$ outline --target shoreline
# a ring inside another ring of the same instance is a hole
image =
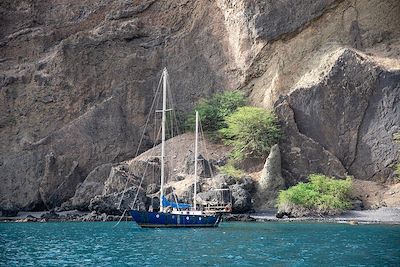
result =
[[[121,220],[121,215],[108,215],[104,213],[100,214],[100,213],[85,211],[72,210],[68,211],[56,212],[47,211],[23,212],[19,212],[17,216],[12,217],[8,217],[0,216],[0,222],[15,222],[19,223],[28,222],[37,222],[41,223],[50,222],[86,222],[117,221],[126,221],[131,220],[131,216],[124,216]]]
[[[330,223],[353,224],[381,224],[396,225],[400,224],[400,208],[394,208],[380,207],[382,208],[371,210],[353,210],[347,211],[341,214],[333,216],[316,216],[293,218],[276,218],[275,211],[269,211],[254,213],[230,215],[237,218],[229,218],[229,220],[235,221],[244,221],[267,222],[307,222]]]
[[[328,223],[351,224],[379,224],[396,225],[400,224],[400,208],[391,208],[384,207],[374,210],[351,210],[335,216],[320,216],[292,218],[276,218],[274,210],[254,213],[232,214],[224,216],[224,221],[259,222],[305,222]],[[130,221],[132,220],[130,216],[125,216],[121,219],[121,215],[115,215],[99,214],[95,212],[85,212],[74,210],[70,211],[56,212],[43,211],[33,212],[20,212],[16,217],[0,217],[0,222],[76,222],[123,221]]]

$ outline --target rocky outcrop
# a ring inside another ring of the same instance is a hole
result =
[[[274,1],[218,0],[217,3],[224,16],[224,21],[233,55],[238,67],[244,70],[250,67],[257,55],[265,44],[287,35],[292,34],[300,30],[312,21],[320,16],[336,2],[335,0],[324,0],[314,1],[310,0],[304,1],[291,1],[287,0],[281,1]]]
[[[168,66],[177,109],[188,110],[196,100],[215,91],[237,87],[237,73],[230,61],[230,57],[219,10],[214,2],[194,1],[103,1],[87,0],[83,2],[2,1],[0,5],[1,20],[0,27],[0,135],[0,179],[3,185],[0,189],[0,207],[7,205],[7,201],[19,209],[40,209],[57,205],[73,196],[77,185],[83,182],[89,173],[98,166],[108,163],[114,163],[133,158],[139,142],[141,131],[163,67]],[[151,137],[146,135],[142,152],[151,145]],[[46,165],[46,155],[54,154],[53,166]]]
[[[0,183],[0,209],[14,210],[52,208],[74,196],[79,185],[83,185],[89,174],[98,166],[117,163],[134,158],[161,69],[168,66],[177,109],[184,113],[190,109],[197,100],[219,90],[241,89],[248,93],[251,104],[272,110],[275,105],[284,126],[287,141],[281,144],[283,176],[292,184],[304,179],[310,171],[342,176],[347,172],[363,179],[382,181],[389,180],[395,151],[387,133],[395,130],[398,112],[389,112],[397,109],[397,94],[400,42],[400,3],[396,0],[382,1],[376,0],[360,1],[340,0],[294,1],[194,0],[98,1],[94,0],[74,1],[7,1],[0,2]],[[356,55],[369,55],[387,67],[356,63],[353,56],[343,56],[334,73],[324,66],[332,58],[337,59],[336,52],[349,47],[357,49]],[[331,116],[344,121],[336,121],[316,131],[317,124],[328,117],[318,104],[326,104]],[[151,147],[156,138],[150,129],[145,135],[141,152]],[[313,78],[326,77],[328,72],[330,77],[326,86],[308,84]],[[319,119],[309,124],[304,101],[309,101],[309,107]],[[339,92],[341,87],[347,88],[331,98],[323,93],[323,88],[330,92]],[[339,108],[357,113],[335,116]],[[175,180],[185,172],[177,169],[169,179]],[[350,75],[356,73],[346,66],[356,67],[360,74],[339,78],[342,74]],[[353,89],[363,96],[358,98],[354,93],[344,91]],[[386,122],[379,127],[375,122],[379,120]],[[351,96],[361,101],[350,107],[355,100]]]
[[[272,146],[268,157],[265,162],[263,169],[261,172],[261,176],[258,181],[256,195],[256,208],[260,210],[267,208],[274,208],[279,191],[285,189],[285,182],[282,175],[281,168],[281,159],[280,150],[278,144],[274,144],[276,145]]]
[[[218,189],[228,189],[232,186],[238,182],[232,177],[228,175],[222,174],[218,174],[209,179],[203,179],[201,183],[201,191],[197,193],[197,203],[204,205],[211,204],[230,203],[231,200],[230,191],[221,191]],[[192,190],[189,192],[193,192],[193,187]]]
[[[252,198],[250,192],[246,190],[239,184],[235,184],[230,187],[231,192],[232,196],[232,211],[237,213],[241,213],[250,211],[252,207],[252,203],[251,200]]]
[[[277,103],[276,111],[283,124],[284,134],[289,138],[283,139],[281,146],[283,150],[282,166],[284,173],[292,184],[304,179],[303,175],[313,173],[323,173],[339,177],[348,174],[360,179],[380,181],[384,182],[394,176],[393,166],[399,156],[399,151],[393,140],[393,136],[400,128],[400,102],[398,98],[400,94],[400,71],[390,71],[380,66],[366,56],[349,49],[343,49],[333,63],[328,73],[313,85],[294,89],[289,95]]]
[[[305,81],[311,77],[316,78],[325,70],[324,66],[334,52],[341,48],[350,47],[376,56],[383,61],[399,69],[399,64],[395,62],[399,57],[399,42],[400,32],[398,26],[400,19],[400,3],[395,0],[387,1],[371,0],[369,1],[313,1],[313,7],[306,1],[280,1],[276,5],[288,5],[286,10],[297,9],[290,14],[299,15],[299,20],[290,20],[281,28],[290,29],[292,24],[302,25],[294,30],[277,36],[274,41],[267,42],[260,40],[261,46],[247,71],[246,83],[245,88],[249,89],[251,101],[255,105],[265,107],[272,110],[275,102],[280,96],[290,93],[300,81]],[[267,10],[273,5],[268,2],[263,2]],[[303,14],[302,13],[305,6],[311,9]],[[267,32],[274,27],[265,27]],[[289,18],[285,16],[282,20]]]
[[[213,172],[215,172],[215,169],[213,165],[208,161],[200,154],[197,158],[197,162],[198,166],[197,169],[197,173],[199,177],[208,178],[212,176]],[[185,160],[185,173],[188,174],[194,174],[194,161],[195,163],[194,156],[194,152],[190,151],[187,156]]]
[[[116,215],[120,214],[125,210],[135,209],[144,210],[148,210],[148,200],[143,189],[138,189],[138,187],[133,186],[128,188],[124,191],[118,192],[102,195],[97,196],[91,199],[89,206],[88,205],[89,210],[95,211],[101,213],[112,214]]]
[[[105,182],[109,177],[112,166],[112,164],[105,164],[97,167],[92,171],[89,174],[85,179],[83,183],[78,186],[73,197],[71,199],[71,207],[80,210],[85,210],[88,208],[91,199],[98,195],[102,195],[104,190],[104,186]]]
[[[108,194],[122,191],[126,188],[132,186],[136,186],[140,184],[142,188],[147,188],[148,184],[155,184],[155,186],[159,185],[161,172],[160,167],[160,163],[158,158],[151,158],[146,161],[142,160],[134,160],[127,162],[123,162],[111,168],[110,174],[107,180],[105,181],[104,186],[103,194]]]

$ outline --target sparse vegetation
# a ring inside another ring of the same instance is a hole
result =
[[[250,157],[263,157],[268,155],[271,146],[278,142],[281,134],[276,117],[272,114],[263,109],[254,107],[244,106],[246,102],[245,96],[240,91],[226,91],[228,92],[216,93],[209,99],[203,100],[196,105],[194,111],[189,114],[186,119],[185,128],[191,131],[195,128],[195,110],[199,111],[201,125],[204,131],[207,132],[211,140],[218,141],[223,140],[226,145],[231,145],[233,148],[228,164],[219,168],[219,171],[236,178],[243,176],[243,171],[234,166],[240,160]]]
[[[211,133],[215,132],[222,128],[226,126],[225,117],[236,111],[238,107],[244,106],[246,101],[244,96],[242,92],[236,91],[226,91],[228,92],[217,93],[213,95],[210,99],[203,100],[195,106],[195,110],[199,112],[200,120],[204,131]],[[188,116],[186,122],[186,129],[192,131],[195,127],[195,111],[192,111]]]
[[[397,132],[399,133],[395,133],[393,136],[393,139],[395,142],[400,144],[400,132]]]
[[[232,160],[225,165],[217,168],[222,173],[230,176],[238,180],[239,179],[243,176],[244,176],[244,172],[241,170],[236,168],[233,163]]]
[[[400,178],[400,163],[397,163],[395,169],[396,173],[398,177],[399,180]]]
[[[277,120],[274,114],[270,113],[263,109],[255,107],[246,106],[238,108],[237,111],[226,117],[225,119],[227,127],[218,131],[222,134],[225,144],[234,146],[233,147],[232,155],[233,159],[240,160],[251,156],[254,157],[262,157],[268,155],[270,148],[273,144],[277,143],[281,135],[280,129],[277,123]]]
[[[309,176],[309,183],[300,183],[285,190],[281,191],[278,197],[278,208],[280,212],[292,213],[293,216],[299,216],[321,214],[335,214],[351,208],[351,203],[349,197],[350,189],[351,191],[352,181],[350,177],[349,177],[344,180],[339,180],[331,178],[321,174],[313,174]]]
[[[395,171],[397,176],[397,180],[400,181],[400,159],[399,159],[397,164],[395,166]],[[393,134],[393,139],[396,143],[400,144],[400,132]]]

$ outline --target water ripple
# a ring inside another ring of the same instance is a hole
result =
[[[355,226],[332,224],[278,223],[223,223],[220,228],[212,229],[141,229],[131,222],[121,222],[115,229],[112,223],[48,223],[44,224],[32,223],[0,223],[0,266],[159,266],[327,266],[400,266],[400,226],[368,225]]]

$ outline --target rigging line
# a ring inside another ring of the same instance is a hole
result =
[[[181,210],[177,197],[175,193],[173,191],[172,194],[176,203],[177,203],[177,209],[180,210]]]
[[[125,209],[119,220],[113,227],[114,229],[117,225],[118,227],[118,225],[121,221],[125,214],[127,210],[128,209]]]
[[[173,120],[173,116],[170,114],[174,112],[174,107],[172,97],[172,93],[170,87],[170,85],[169,80],[167,75],[167,99],[171,108],[171,113],[168,114],[170,126],[170,134],[171,134],[170,138],[172,138],[174,136],[173,133],[173,127],[174,129]]]
[[[145,169],[142,176],[141,180],[139,184],[138,189],[135,196],[134,200],[131,206],[130,207],[132,210],[136,202],[139,192],[140,189],[144,180],[145,175],[147,171],[148,165],[149,165],[147,161]],[[153,149],[151,157],[155,153],[154,149]],[[161,127],[160,130],[158,133],[157,137],[158,137],[161,131]],[[153,148],[156,146],[154,144]]]
[[[167,96],[171,109],[171,113],[169,113],[170,121],[170,128],[171,134],[170,138],[174,137],[174,120],[176,125],[177,120],[176,118],[175,111],[174,100],[170,84],[169,75],[168,73],[167,80]],[[175,160],[171,160],[170,163],[171,169],[170,167],[169,173],[169,177],[172,177],[172,173],[175,168],[174,161]],[[177,129],[177,134],[181,134],[179,132],[179,129]]]
[[[169,78],[167,81],[167,87],[170,93],[169,95],[169,99],[172,111],[173,117],[174,120],[175,118],[175,122],[177,131],[177,135],[179,135],[181,134],[179,122],[177,118],[176,112],[174,104],[177,101],[174,98],[174,93],[173,95],[170,88]]]
[[[143,140],[145,132],[145,130],[149,122],[157,97],[158,94],[160,90],[162,79],[162,75],[159,81],[155,95],[151,105],[149,113],[146,120],[144,129],[141,136],[137,149],[135,154],[135,158],[137,157]],[[130,179],[129,175],[128,178],[125,183],[123,193],[121,196],[118,206],[118,210],[119,210],[122,203],[123,198],[127,188],[127,185]]]
[[[158,139],[157,128],[157,117],[158,116],[154,115],[153,137],[155,141],[153,142],[156,143],[157,143]],[[155,185],[156,184],[155,175],[155,167],[154,164],[152,169],[153,171],[152,175],[153,173],[152,179],[153,177],[152,181]],[[154,203],[154,199],[152,196],[151,201],[151,205],[153,208]]]
[[[171,108],[170,119],[171,134],[171,138],[174,137],[174,129],[176,126],[176,130],[177,136],[181,134],[179,127],[174,102],[175,104],[174,94],[172,94],[172,92],[169,79],[169,74],[167,74],[167,93],[168,91],[167,97]],[[171,169],[170,167],[169,173],[169,177],[172,177],[173,171],[175,169],[174,160],[171,160],[170,163]],[[176,198],[176,195],[173,189],[173,194],[176,202],[178,202]],[[174,123],[175,120],[175,125]]]
[[[162,80],[162,76],[161,76],[154,98],[151,105],[149,113],[147,117],[144,129],[146,129],[147,126],[152,113],[153,112],[151,112],[154,106],[160,90]],[[145,131],[143,131],[138,147],[136,152],[135,157],[138,156],[138,155],[140,148],[142,142],[144,137]]]
[[[199,120],[200,129],[201,135],[202,140],[201,141],[204,147],[206,153],[205,154],[208,159],[207,162],[208,167],[210,171],[211,176],[213,179],[214,175],[211,164],[210,165],[210,160],[211,156],[207,150],[206,141],[203,129],[201,122],[201,120]]]

